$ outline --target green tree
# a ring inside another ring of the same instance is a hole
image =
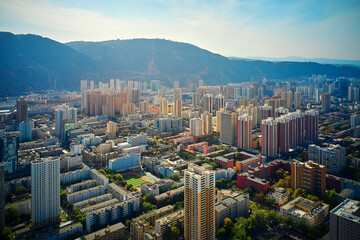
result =
[[[17,221],[18,223],[19,217],[19,207],[15,206],[13,206],[5,210],[5,219],[6,223],[7,223],[11,225],[16,223]]]
[[[173,226],[170,228],[169,237],[169,239],[172,240],[177,240],[180,234],[180,231],[177,227]]]
[[[156,207],[158,206],[148,203],[149,202],[144,202],[143,205],[143,212],[147,213],[152,211],[158,208]]]
[[[231,219],[229,218],[225,218],[224,221],[224,227],[227,232],[231,232],[233,229],[234,225]]]
[[[174,184],[171,186],[171,190],[177,189],[178,187],[178,185],[176,184]]]
[[[293,193],[291,197],[294,199],[295,198],[300,197],[298,196],[305,197],[306,195],[306,190],[299,188],[297,189],[293,192]]]
[[[178,181],[180,178],[179,174],[175,173],[171,175],[170,178],[175,181]]]
[[[11,240],[15,239],[15,233],[12,232],[10,227],[4,227],[2,230],[1,235],[1,239],[6,240]]]
[[[154,201],[155,199],[152,193],[151,193],[144,195],[142,198],[143,202],[147,202],[151,204],[154,204]]]
[[[220,240],[224,240],[226,239],[228,234],[227,233],[224,227],[216,229],[216,239]]]

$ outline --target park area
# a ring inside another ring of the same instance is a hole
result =
[[[148,182],[153,183],[158,180],[156,177],[149,173],[142,171],[139,172],[132,171],[128,172],[122,173],[124,180],[128,183],[137,188],[141,188],[141,184]]]

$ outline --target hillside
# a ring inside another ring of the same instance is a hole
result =
[[[189,44],[159,39],[148,39],[116,40],[100,42],[72,42],[64,44],[36,35],[17,35],[0,31],[0,96],[10,96],[32,91],[51,89],[60,90],[72,90],[79,89],[81,79],[89,79],[97,81],[106,81],[110,78],[117,78],[129,80],[147,81],[153,79],[160,79],[164,85],[172,86],[172,81],[179,81],[182,87],[186,87],[188,81],[203,79],[206,84],[226,84],[230,82],[250,81],[252,77],[259,79],[265,77],[269,79],[292,79],[310,76],[314,74],[326,74],[332,78],[343,76],[348,77],[360,77],[360,68],[347,66],[340,66],[327,65],[310,62],[274,62],[244,59],[230,59]]]
[[[103,72],[103,67],[90,58],[65,45],[47,38],[35,35],[16,35],[6,32],[0,32],[0,96],[10,96],[34,90],[57,89],[78,89],[80,80],[89,77],[98,77],[101,72]]]

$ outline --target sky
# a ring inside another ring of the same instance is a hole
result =
[[[294,56],[308,58],[327,58],[360,60],[360,0],[251,0],[95,0],[0,0],[0,31],[7,31],[19,34],[31,33],[41,35],[60,42],[79,41],[99,41],[117,39],[148,38],[162,38],[175,41],[190,43],[202,48],[225,56],[238,57],[285,57]]]

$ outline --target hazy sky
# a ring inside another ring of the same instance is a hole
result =
[[[290,0],[246,0],[242,1],[230,0],[209,0],[205,1],[189,0],[178,1],[172,0],[60,0],[0,0],[0,30],[16,33],[33,33],[48,37],[61,42],[80,40],[93,41],[116,39],[145,38],[162,38],[194,44],[202,48],[227,56],[245,57],[249,56],[276,57],[296,56],[303,57],[319,57],[345,59],[360,59],[360,0],[328,0],[318,1],[302,0],[298,1]]]

